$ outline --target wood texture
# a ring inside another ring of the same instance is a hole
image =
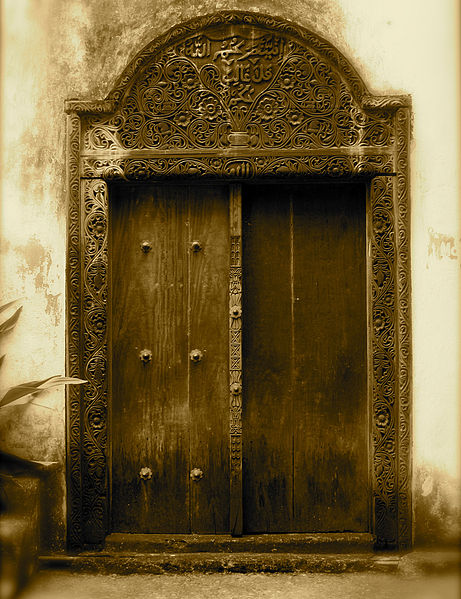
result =
[[[244,532],[365,531],[369,529],[367,365],[366,361],[367,333],[366,298],[365,190],[362,185],[261,186],[249,187],[244,199],[244,370],[245,374],[244,441]]]
[[[289,531],[292,517],[292,434],[291,378],[292,374],[291,319],[290,240],[288,228],[290,207],[282,187],[247,187],[243,194],[243,326],[243,366],[245,378],[243,417],[243,476],[244,532],[278,532]]]
[[[224,532],[228,530],[228,429],[227,380],[228,358],[226,337],[216,335],[217,330],[226,330],[228,315],[226,287],[220,282],[227,277],[229,264],[228,217],[227,198],[223,188],[189,188],[185,186],[133,186],[115,190],[111,213],[112,227],[112,393],[113,397],[112,506],[112,530],[123,532]],[[144,347],[152,351],[152,361],[144,365],[138,356]],[[203,352],[203,361],[191,364],[189,352],[197,348]],[[200,481],[192,481],[189,477],[191,468],[200,468],[204,474]],[[142,467],[152,468],[151,480],[141,480],[138,473]],[[193,254],[189,245],[198,237],[204,249]],[[140,245],[145,239],[152,244],[151,252],[143,253]]]
[[[199,468],[204,472],[203,479],[194,482],[190,479],[191,501],[191,531],[199,533],[218,533],[229,532],[229,423],[228,390],[228,342],[226,333],[228,318],[228,294],[227,281],[229,269],[229,223],[227,187],[192,187],[188,189],[190,216],[190,241],[199,240],[203,249],[197,252],[189,252],[190,267],[189,288],[189,321],[190,325],[189,352],[196,348],[203,352],[203,359],[198,363],[190,363],[189,392],[190,460],[191,468]]]

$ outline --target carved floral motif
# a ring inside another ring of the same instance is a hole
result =
[[[220,149],[244,146],[254,149],[279,148],[302,149],[364,146],[385,147],[393,143],[393,116],[385,111],[366,112],[359,108],[350,90],[337,71],[310,49],[291,39],[256,28],[237,34],[230,28],[220,28],[219,31],[194,35],[158,54],[147,64],[130,89],[128,95],[112,117],[90,116],[85,119],[84,150],[110,150],[149,149],[155,150]]]
[[[314,175],[337,177],[368,177],[372,174],[390,174],[394,171],[393,157],[389,154],[367,155],[352,155],[344,156],[319,154],[312,156],[279,156],[217,157],[200,156],[182,157],[159,157],[148,159],[126,158],[110,158],[103,159],[83,158],[83,176],[88,177],[101,177],[108,180],[144,180],[183,176],[190,178],[249,178],[253,177],[276,178],[285,178]]]
[[[90,489],[84,487],[82,497],[82,510],[84,525],[83,535],[86,542],[96,543],[102,542],[105,536],[105,524],[107,520],[107,445],[107,333],[106,329],[107,317],[107,243],[108,205],[107,186],[104,181],[88,180],[84,182],[83,203],[83,217],[82,226],[84,238],[83,265],[83,375],[87,381],[82,398],[82,414],[85,423],[81,458],[82,462],[83,476],[89,477],[93,483]]]
[[[396,342],[395,317],[396,294],[395,283],[395,236],[393,190],[393,179],[389,177],[378,177],[372,181],[371,206],[372,234],[371,238],[372,260],[372,347],[373,375],[372,382],[373,404],[373,419],[375,530],[380,545],[392,547],[397,545],[396,515],[397,511],[396,499],[397,491],[396,434],[396,399],[395,384],[396,374],[395,351]]]

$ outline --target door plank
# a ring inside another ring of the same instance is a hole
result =
[[[365,185],[344,183],[336,185],[262,185],[247,187],[244,197],[244,362],[245,387],[244,424],[244,523],[246,532],[276,532],[369,531],[367,351],[365,212]]]
[[[291,530],[293,490],[291,380],[292,360],[291,333],[291,314],[292,310],[290,260],[290,208],[282,187],[266,185],[245,188],[243,199],[243,358],[244,378],[243,434],[243,471],[244,531],[248,533],[269,532],[287,532]]]
[[[228,292],[226,284],[229,270],[229,225],[228,186],[188,187],[188,202],[190,214],[190,230],[189,243],[198,239],[203,249],[189,252],[190,278],[189,322],[190,329],[189,350],[200,349],[204,355],[199,363],[190,362],[190,379],[189,390],[190,412],[189,419],[190,435],[191,467],[203,470],[203,479],[196,481],[190,479],[191,515],[191,531],[198,533],[229,533],[229,427],[228,388],[228,344],[226,332],[228,321]]]
[[[294,531],[368,531],[368,451],[367,350],[365,185],[319,185],[299,186],[291,188],[294,218],[294,327],[296,364],[293,388],[294,422]]]
[[[189,532],[188,488],[189,448],[187,373],[187,255],[185,247],[186,235],[184,230],[186,205],[181,187],[167,186],[148,187],[124,186],[111,193],[112,267],[112,314],[113,342],[112,365],[112,406],[113,464],[112,511],[113,529],[122,532]],[[138,353],[145,348],[152,350],[152,362],[143,365]],[[152,468],[152,479],[144,481],[140,479],[139,472],[142,467]],[[140,245],[143,240],[151,241],[152,250],[146,254],[141,251]]]

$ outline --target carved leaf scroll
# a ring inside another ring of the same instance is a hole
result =
[[[393,143],[392,117],[385,110],[366,112],[359,108],[350,90],[337,71],[311,50],[289,38],[257,27],[241,28],[237,34],[234,27],[225,26],[190,36],[154,57],[138,76],[113,117],[88,116],[84,138],[84,150],[151,149],[156,150],[223,149],[242,146],[254,149],[302,149],[369,146],[386,147]]]

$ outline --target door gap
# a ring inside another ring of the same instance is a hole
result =
[[[292,479],[291,514],[290,519],[291,529],[293,528],[295,501],[295,459],[294,454],[295,446],[294,417],[293,384],[295,373],[295,332],[294,319],[295,315],[294,280],[294,224],[293,201],[293,194],[290,194],[290,282],[291,304],[291,346],[290,365],[291,373],[290,377],[291,383],[291,410],[290,414],[291,424],[292,462],[292,471],[291,475]]]
[[[185,231],[185,242],[184,247],[187,257],[187,345],[185,358],[187,362],[187,394],[188,416],[188,451],[189,459],[187,472],[185,473],[187,477],[189,525],[189,529],[192,534],[192,493],[193,491],[189,474],[191,470],[192,459],[191,450],[191,427],[190,414],[191,410],[190,401],[190,378],[191,374],[190,369],[191,368],[189,356],[191,349],[191,253],[189,249],[190,240],[192,239],[191,214],[191,200],[188,188],[185,196],[187,217]]]

